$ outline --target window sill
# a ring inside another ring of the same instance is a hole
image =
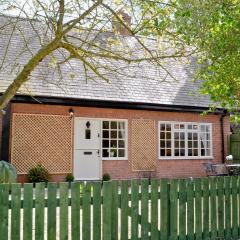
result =
[[[125,158],[102,158],[103,161],[113,161],[117,160],[122,161],[126,161],[129,159]]]
[[[164,160],[212,160],[215,158],[212,156],[209,156],[205,157],[159,157],[158,159],[159,161]]]

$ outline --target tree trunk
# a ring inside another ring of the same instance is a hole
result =
[[[60,40],[56,39],[44,47],[41,48],[36,55],[33,56],[24,67],[12,83],[6,90],[5,92],[0,99],[0,110],[3,110],[18,91],[22,84],[23,84],[29,80],[29,77],[32,72],[43,59],[48,55],[55,50],[60,46],[59,44]]]

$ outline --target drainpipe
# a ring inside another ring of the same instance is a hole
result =
[[[221,114],[220,121],[221,137],[221,150],[222,162],[224,165],[225,161],[225,149],[224,134],[224,118],[227,114],[227,110],[223,110],[223,113]]]

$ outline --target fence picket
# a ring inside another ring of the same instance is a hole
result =
[[[78,182],[72,182],[71,185],[71,225],[72,231],[71,229],[72,240],[79,240],[80,238],[80,183]]]
[[[189,240],[193,240],[194,238],[194,183],[192,179],[189,179],[187,182],[187,235],[188,235],[187,239]]]
[[[180,179],[179,182],[179,240],[186,240],[186,180],[184,179]]]
[[[159,238],[158,233],[158,181],[157,179],[153,179],[151,182],[151,240],[158,240]]]
[[[82,217],[82,239],[85,240],[89,240],[91,237],[91,221],[90,214],[91,208],[90,210],[91,200],[91,185],[92,184],[88,183],[83,187],[83,198]]]
[[[20,217],[21,199],[21,185],[19,184],[12,184],[11,187],[11,197],[12,195],[11,204],[11,240],[19,240],[20,238]]]
[[[47,204],[48,218],[47,231],[48,239],[56,239],[56,215],[57,199],[57,195],[56,197],[57,191],[57,184],[55,183],[49,183],[48,186],[48,199]]]
[[[210,238],[209,231],[209,199],[209,180],[208,178],[204,178],[202,182],[203,192],[203,239],[208,239]]]
[[[170,183],[170,239],[173,240],[177,239],[178,229],[178,181],[177,179],[173,179]]]
[[[210,212],[211,220],[210,218],[211,224],[211,239],[216,239],[217,237],[217,193],[216,178],[210,178]]]
[[[1,239],[4,240],[8,240],[8,211],[9,207],[8,203],[9,193],[9,184],[0,184],[0,207],[1,205],[0,212],[0,229]]]
[[[196,240],[201,240],[202,238],[202,210],[203,212],[202,205],[202,184],[201,179],[197,178],[199,179],[195,179],[194,184],[195,182],[195,224]]]
[[[224,238],[224,179],[222,177],[218,177],[217,179],[217,183],[218,201],[218,237],[220,238]]]
[[[96,182],[93,186],[93,240],[97,240],[101,239],[101,184],[100,182]]]
[[[231,178],[229,177],[225,177],[224,180],[224,186],[225,192],[224,190],[225,196],[225,212],[224,216],[225,224],[225,238],[227,239],[231,239],[231,206],[231,195],[230,197],[231,189],[231,181],[230,183]]]
[[[232,231],[233,239],[237,239],[238,235],[238,211],[239,213],[238,204],[238,199],[237,195],[238,191],[238,178],[237,176],[233,176],[232,179],[232,212],[233,216],[232,221]]]
[[[138,238],[138,226],[139,202],[139,196],[138,198],[139,190],[139,181],[137,180],[132,180],[131,183],[131,240],[137,240]]]
[[[141,239],[144,240],[148,239],[149,224],[148,223],[148,185],[149,187],[148,181],[149,183],[148,179],[145,179],[141,180]]]
[[[24,194],[23,201],[23,239],[26,240],[32,240],[32,224],[33,216],[32,218],[33,204],[33,184],[31,184],[27,183],[29,184],[24,184],[24,188],[23,193]]]
[[[103,240],[111,240],[111,211],[112,193],[112,182],[103,182]]]
[[[40,240],[44,240],[44,207],[45,189],[45,183],[36,183],[35,190],[35,239]]]
[[[125,240],[128,239],[128,181],[124,180],[125,181],[121,181],[121,240]]]
[[[67,183],[59,183],[60,202],[60,240],[64,240],[68,239],[68,194],[68,188],[69,184]]]
[[[169,235],[169,190],[168,183],[166,179],[161,179],[160,182],[160,196],[161,200],[160,205],[160,239],[163,240],[167,240]]]
[[[112,213],[111,222],[112,226],[111,227],[112,232],[111,237],[112,240],[117,240],[118,238],[118,181],[112,181],[112,204],[111,215]]]

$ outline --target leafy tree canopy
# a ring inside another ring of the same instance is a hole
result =
[[[166,24],[169,31],[174,32],[178,38],[182,39],[186,44],[197,49],[200,67],[196,74],[196,78],[203,80],[201,92],[204,94],[209,94],[212,100],[217,103],[220,103],[222,107],[226,108],[233,112],[238,112],[240,105],[240,0],[187,0],[167,1],[172,11],[170,15],[166,16],[163,20],[157,19],[157,25],[160,30],[162,25]],[[158,11],[162,11],[160,7]]]

